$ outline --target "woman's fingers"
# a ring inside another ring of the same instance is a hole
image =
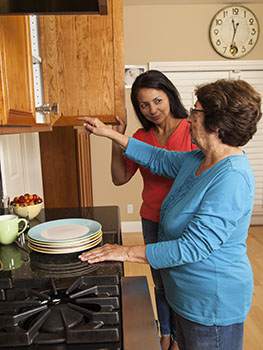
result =
[[[105,136],[107,132],[108,127],[101,121],[97,118],[85,117],[81,117],[77,119],[85,122],[84,123],[83,125],[86,130],[90,133],[92,133],[99,136]]]
[[[78,258],[82,261],[88,261],[89,263],[93,263],[105,261],[124,261],[127,259],[128,251],[128,247],[118,245],[114,244],[116,245],[105,244],[104,246],[97,248],[95,248],[83,253]]]

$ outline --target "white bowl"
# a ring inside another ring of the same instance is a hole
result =
[[[43,202],[38,204],[27,206],[20,206],[16,207],[16,206],[13,207],[14,211],[15,214],[21,217],[29,217],[29,220],[31,220],[35,218],[40,212],[43,206]]]

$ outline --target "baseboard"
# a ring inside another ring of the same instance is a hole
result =
[[[121,224],[121,228],[122,232],[142,232],[142,226],[141,221],[132,221],[130,222],[126,221],[122,221]]]

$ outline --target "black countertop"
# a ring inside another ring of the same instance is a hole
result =
[[[85,262],[81,262],[78,258],[80,252],[68,254],[45,254],[32,251],[25,245],[21,247],[16,243],[9,245],[0,245],[0,256],[3,266],[0,272],[0,288],[5,288],[5,285],[17,279],[32,278],[47,276],[51,276],[55,278],[74,278],[83,275],[113,275],[118,274],[120,278],[123,276],[123,264],[120,262],[107,262],[90,265]],[[108,243],[115,244],[113,243],[121,244],[121,233],[120,214],[119,207],[115,206],[101,206],[98,207],[62,208],[54,208],[42,209],[39,215],[34,219],[30,221],[30,228],[47,221],[69,218],[84,218],[97,221],[102,225],[103,239],[102,244]]]

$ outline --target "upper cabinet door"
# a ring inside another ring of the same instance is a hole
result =
[[[116,115],[123,116],[125,112],[124,85],[124,60],[123,37],[123,7],[122,0],[108,0],[108,15],[82,15],[40,16],[40,25],[44,82],[47,86],[46,102],[52,105],[57,102],[59,106],[59,116],[51,115],[51,123],[55,126],[82,125],[76,118],[82,116],[97,116],[106,123],[114,123]]]
[[[35,120],[36,116],[35,111],[32,63],[32,59],[30,41],[30,29],[28,16],[0,16],[0,79],[1,83],[0,90],[0,120],[2,125],[30,125],[35,124]]]

